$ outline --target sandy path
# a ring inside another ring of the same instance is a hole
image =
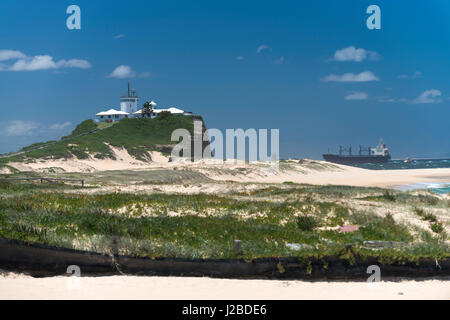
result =
[[[396,282],[382,282],[374,285],[363,282],[317,282],[266,280],[236,280],[186,277],[147,277],[125,276],[87,277],[79,278],[79,286],[74,282],[70,283],[72,278],[62,277],[40,278],[34,278],[22,275],[8,274],[0,276],[0,299],[227,299],[329,299],[450,299],[450,279],[415,281],[411,280]]]

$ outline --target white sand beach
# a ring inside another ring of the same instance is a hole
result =
[[[420,183],[450,183],[450,168],[418,169],[388,170],[371,170],[335,164],[323,161],[304,159],[302,163],[294,160],[288,162],[275,169],[267,165],[257,164],[247,164],[242,161],[229,160],[225,162],[214,160],[203,160],[196,162],[169,162],[169,158],[156,151],[148,152],[149,161],[141,161],[134,158],[124,149],[111,147],[116,159],[96,159],[92,157],[85,159],[40,159],[23,163],[9,163],[7,164],[21,171],[47,172],[50,168],[56,172],[74,172],[78,173],[117,170],[131,170],[135,171],[150,170],[189,170],[202,173],[212,180],[225,181],[264,183],[279,183],[288,182],[325,185],[373,186],[386,188]],[[241,170],[237,174],[235,170]]]
[[[83,277],[77,279],[60,276],[47,278],[34,278],[18,274],[4,273],[0,278],[0,299],[149,299],[154,300],[171,299],[178,300],[183,299],[204,300],[202,299],[225,300],[236,299],[240,300],[259,299],[281,300],[300,299],[367,299],[371,300],[386,299],[450,299],[450,279],[429,279],[421,281],[414,280],[384,281],[377,283],[335,281],[331,282],[313,282],[292,280],[288,281],[274,280],[241,280],[186,277],[149,277],[127,276]]]

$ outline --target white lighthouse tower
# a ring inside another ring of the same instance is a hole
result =
[[[122,112],[126,112],[130,114],[130,116],[134,116],[133,115],[137,110],[137,106],[138,98],[136,95],[136,91],[134,90],[133,89],[130,93],[130,84],[128,81],[128,91],[127,96],[122,96],[120,99],[120,107]]]

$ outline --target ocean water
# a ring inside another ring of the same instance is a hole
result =
[[[448,185],[443,185],[442,187],[434,188],[433,188],[430,190],[436,193],[442,194],[446,194],[449,193],[450,195],[450,184],[446,184]]]
[[[417,183],[415,184],[414,184],[398,186],[397,189],[404,191],[408,191],[418,189],[427,189],[435,193],[440,194],[445,194],[450,193],[450,183]]]
[[[354,166],[368,169],[377,170],[388,170],[411,169],[441,168],[450,168],[450,159],[441,159],[437,160],[429,159],[424,160],[415,160],[409,163],[406,163],[402,160],[392,160],[387,163],[381,164],[366,164],[354,165]],[[409,185],[399,186],[399,189],[404,191],[418,189],[428,189],[433,192],[440,194],[445,194],[450,193],[450,181],[444,183],[440,182],[432,183],[418,183]]]
[[[376,170],[388,170],[409,169],[413,169],[436,168],[450,168],[450,159],[442,159],[436,160],[429,159],[425,160],[414,160],[410,163],[406,163],[402,160],[392,160],[386,163],[378,164],[370,164],[372,163],[364,164],[359,164],[353,166],[369,169]]]

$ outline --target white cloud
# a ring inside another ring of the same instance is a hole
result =
[[[358,74],[348,73],[347,73],[340,75],[331,74],[321,79],[322,81],[329,82],[331,81],[336,82],[362,82],[377,81],[380,79],[379,78],[369,71],[365,71]]]
[[[90,68],[92,67],[90,63],[88,61],[79,59],[71,59],[69,60],[61,60],[56,63],[57,67],[77,68],[86,69]]]
[[[0,125],[0,136],[15,137],[46,136],[50,135],[59,134],[66,131],[74,125],[70,122],[55,123],[49,126],[49,125],[44,124],[32,121],[20,120],[12,120],[14,121],[2,122]]]
[[[244,56],[237,56],[236,59],[239,60],[244,60],[245,59]]]
[[[423,92],[420,96],[413,100],[412,101],[411,103],[416,104],[436,103],[438,103],[442,101],[442,100],[438,98],[442,96],[442,95],[440,91],[436,89],[431,89]]]
[[[136,77],[136,72],[129,66],[125,65],[121,65],[117,67],[113,70],[113,72],[107,77],[114,78],[122,79],[127,78],[131,78]]]
[[[16,61],[8,70],[11,71],[33,71],[51,69],[56,69],[57,67],[55,62],[54,62],[52,57],[47,55],[42,55],[40,56],[36,56],[30,59],[21,59]]]
[[[387,97],[385,96],[378,99],[379,102],[398,103],[402,103],[421,104],[438,103],[442,102],[442,98],[441,100],[442,95],[441,91],[440,91],[436,89],[432,89],[424,91],[419,97],[418,97],[412,100],[404,98],[395,98]]]
[[[358,48],[358,49],[353,46],[349,46],[349,47],[341,49],[336,51],[334,55],[334,60],[337,61],[351,61],[360,62],[366,59],[368,59],[375,60],[379,58],[379,54],[378,53],[361,48]]]
[[[278,59],[273,62],[276,64],[282,64],[284,61],[284,57],[283,56]]]
[[[265,50],[267,50],[271,51],[272,49],[267,45],[260,45],[257,49],[256,51],[258,54]]]
[[[151,73],[149,72],[143,72],[139,74],[138,77],[141,78],[147,78],[151,76]]]
[[[7,61],[5,60],[15,59],[26,58],[26,55],[19,51],[15,50],[0,50],[0,61]]]
[[[54,130],[62,130],[73,125],[72,124],[71,122],[65,122],[63,123],[57,123],[50,126],[49,129]]]
[[[406,74],[402,74],[397,77],[397,78],[402,79],[410,79],[408,78],[415,79],[420,78],[422,77],[422,73],[420,71],[416,71],[415,73],[410,76]]]
[[[37,124],[31,121],[15,120],[16,121],[12,121],[4,127],[3,134],[3,135],[8,136],[25,136],[33,134],[35,130],[35,129],[39,128]]]
[[[378,102],[387,103],[403,103],[408,101],[407,99],[403,98],[394,98],[387,96],[387,97],[385,96],[378,99]]]
[[[12,65],[0,64],[0,71],[33,71],[54,69],[65,68],[76,68],[87,69],[91,67],[91,65],[88,61],[79,59],[61,60],[55,62],[52,56],[46,55],[40,55],[29,57],[19,51],[9,50],[0,50],[0,60],[16,60]]]
[[[345,97],[346,100],[366,100],[368,98],[368,94],[364,92],[352,91],[346,96]]]
[[[124,38],[126,36],[123,34],[119,34],[115,36],[112,38],[117,39]]]

